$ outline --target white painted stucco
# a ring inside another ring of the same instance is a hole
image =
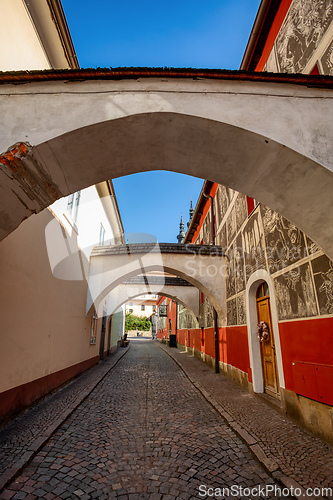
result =
[[[217,311],[222,325],[226,315],[225,268],[225,258],[221,256],[215,256],[192,254],[163,253],[159,252],[157,243],[156,248],[149,250],[145,253],[128,253],[108,255],[105,251],[103,255],[91,255],[89,272],[87,306],[86,310],[88,315],[92,315],[95,308],[103,301],[106,296],[124,282],[125,280],[143,273],[149,273],[153,271],[163,271],[181,277],[196,287],[207,296]],[[148,286],[157,292],[152,285]]]
[[[0,106],[2,117],[0,125],[0,151],[4,151],[18,141],[27,142],[33,146],[31,153],[56,184],[60,196],[107,179],[147,170],[171,170],[209,179],[249,195],[265,204],[284,216],[311,237],[329,256],[333,257],[333,206],[332,202],[333,182],[333,147],[331,139],[333,126],[332,92],[328,89],[309,88],[300,85],[260,82],[147,78],[138,80],[28,83],[22,86],[4,85],[0,88]],[[4,215],[0,227],[0,234],[2,238],[15,227],[33,210],[39,211],[41,207],[3,174],[0,179],[5,187],[0,210]],[[18,196],[22,199],[25,205],[19,205]]]
[[[2,71],[12,71],[25,69],[29,70],[48,69],[52,68],[41,43],[37,32],[26,8],[22,0],[0,0],[0,17],[2,21],[1,32],[2,41],[0,45],[0,67]]]

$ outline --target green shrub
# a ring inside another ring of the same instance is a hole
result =
[[[126,314],[125,327],[125,332],[138,329],[139,330],[147,331],[150,330],[151,326],[151,322],[149,321],[148,317],[139,317],[129,313]]]

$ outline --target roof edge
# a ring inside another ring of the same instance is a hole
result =
[[[70,67],[74,69],[79,69],[79,64],[73,42],[70,32],[65,14],[63,8],[61,0],[47,0],[48,5],[52,15],[61,40],[63,45],[64,51]]]
[[[148,78],[160,78],[208,79],[239,81],[267,82],[276,83],[285,83],[326,88],[333,88],[333,76],[321,75],[313,75],[278,73],[258,72],[234,70],[210,69],[178,68],[142,68],[121,68],[71,69],[32,71],[18,71],[0,72],[0,84],[15,84],[32,82],[65,80],[66,81],[99,80],[114,80]]]

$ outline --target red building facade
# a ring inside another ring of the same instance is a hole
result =
[[[200,293],[200,312],[197,323],[178,306],[178,315],[175,304],[162,297],[159,302],[167,305],[168,316],[158,331],[158,338],[169,337],[169,332],[176,333],[179,347],[187,349],[215,367],[218,361],[219,369],[246,389],[273,399],[286,413],[305,425],[316,434],[333,442],[333,264],[314,242],[297,227],[269,208],[246,196],[216,183],[205,181],[183,243],[214,244],[222,246],[225,251],[227,267],[225,279],[226,293],[226,317],[214,321],[214,309],[206,297]],[[243,70],[321,74],[333,74],[333,44],[329,29],[333,19],[333,2],[283,0],[279,1],[262,1],[252,31],[241,66]]]

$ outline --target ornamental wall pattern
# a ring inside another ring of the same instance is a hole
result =
[[[252,274],[259,269],[264,269],[271,275],[274,284],[279,321],[333,315],[333,263],[303,232],[290,222],[266,206],[259,204],[248,217],[246,199],[242,193],[232,192],[224,186],[219,185],[214,200],[214,207],[216,226],[216,243],[224,248],[227,258],[226,269],[227,325],[246,325],[245,294],[246,284]],[[205,297],[200,307],[200,326],[207,327],[213,326],[212,306]],[[208,244],[210,239],[210,214],[208,213],[196,241]]]
[[[265,66],[265,71],[276,72],[299,73],[304,72],[308,74],[317,63],[320,74],[333,75],[333,57],[332,53],[333,49],[332,39],[333,23],[333,0],[294,0],[291,5],[274,44]]]

